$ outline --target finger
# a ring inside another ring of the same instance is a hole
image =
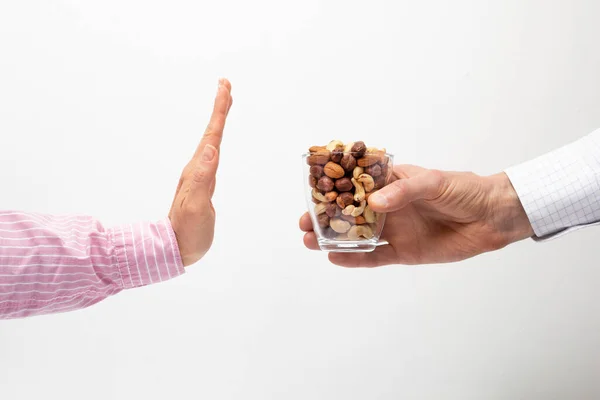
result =
[[[305,232],[308,232],[313,230],[313,226],[312,221],[309,214],[305,213],[300,219],[299,224],[300,229]]]
[[[216,185],[216,176],[215,179],[213,179],[209,192],[210,199],[211,198],[212,198],[214,194]]]
[[[395,175],[400,178],[407,178],[412,177],[427,171],[427,169],[419,166],[408,164],[400,164],[393,167],[394,176]]]
[[[303,240],[304,244],[308,249],[313,250],[320,250],[316,236],[317,235],[313,232],[309,232],[304,235]]]
[[[218,149],[219,149],[221,143],[227,115],[231,101],[230,91],[231,85],[226,79],[221,79],[219,82],[216,98],[215,97],[213,112],[203,137],[194,155],[194,159],[199,159],[206,145],[209,144]]]
[[[410,203],[417,200],[432,200],[440,196],[445,185],[445,175],[441,171],[431,170],[427,170],[413,177],[403,179],[399,179],[393,182],[369,196],[369,204],[375,212],[392,212],[401,209]]]
[[[329,253],[329,259],[333,264],[350,268],[369,268],[393,264],[395,263],[395,252],[390,245],[384,245],[376,248],[373,252],[365,253],[334,253],[336,252]]]
[[[231,95],[230,98],[229,104],[227,110],[227,115],[228,115],[233,103],[233,98]]]
[[[191,171],[190,176],[185,178],[189,181],[189,194],[188,198],[198,209],[209,206],[212,195],[211,191],[214,186],[215,178],[218,166],[219,158],[218,150],[210,144],[206,144],[199,159],[194,161],[193,168]]]

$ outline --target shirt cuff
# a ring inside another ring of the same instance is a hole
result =
[[[173,229],[168,218],[155,222],[145,222],[120,226],[112,229],[111,234],[115,250],[116,263],[121,275],[125,289],[143,286],[168,280],[184,273],[185,271]]]
[[[537,241],[552,239],[582,228],[597,224],[600,220],[600,129],[579,140],[529,161],[509,168],[505,170],[524,208],[535,234],[533,239]]]

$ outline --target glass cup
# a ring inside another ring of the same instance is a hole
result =
[[[341,161],[336,163],[326,153],[307,153],[302,155],[303,162],[305,194],[309,213],[320,249],[329,252],[372,252],[377,246],[388,243],[379,239],[385,222],[386,214],[373,212],[368,205],[368,197],[377,190],[390,183],[393,166],[393,155],[379,149],[358,159],[352,152],[344,152]],[[349,156],[353,157],[357,165],[353,167],[354,163]]]

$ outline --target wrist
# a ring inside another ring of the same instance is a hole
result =
[[[501,248],[509,244],[532,237],[534,233],[532,226],[518,196],[507,175],[503,172],[489,176],[485,178],[489,186],[489,222],[494,230],[497,234],[497,247]]]

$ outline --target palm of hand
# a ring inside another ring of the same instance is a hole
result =
[[[226,80],[220,80],[212,115],[203,137],[192,158],[183,170],[176,192],[169,215],[173,230],[176,236],[182,261],[185,266],[191,265],[201,259],[211,247],[214,238],[215,210],[211,201],[215,188],[217,171],[219,160],[219,151],[226,119],[233,102],[230,83]]]

